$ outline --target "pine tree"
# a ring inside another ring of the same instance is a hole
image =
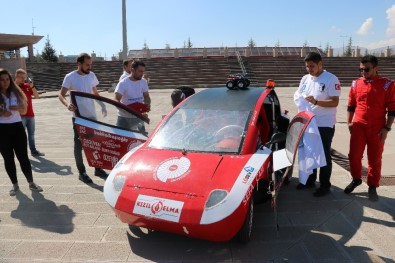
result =
[[[255,41],[251,38],[250,39],[248,42],[248,47],[251,48],[255,47],[256,45]]]
[[[345,51],[344,52],[343,56],[347,57],[351,57],[352,55],[352,39],[350,36],[349,41],[349,42],[347,46]]]
[[[58,58],[56,54],[56,51],[52,46],[49,39],[49,35],[47,35],[47,37],[45,45],[43,50],[41,54],[41,57],[44,61],[49,62],[57,62],[58,60]]]
[[[143,50],[148,50],[149,48],[148,44],[147,43],[145,39],[143,46]]]
[[[193,43],[191,41],[190,37],[188,37],[187,44],[186,48],[187,47],[188,48],[192,48],[193,47]]]

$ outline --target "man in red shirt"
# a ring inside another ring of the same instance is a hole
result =
[[[350,141],[349,159],[351,175],[354,179],[343,191],[348,194],[352,192],[356,187],[362,183],[361,177],[362,169],[362,159],[366,144],[367,145],[368,167],[368,178],[367,183],[369,187],[368,196],[371,201],[378,201],[378,196],[376,190],[379,185],[381,175],[382,155],[387,134],[390,130],[395,117],[395,86],[394,82],[386,78],[382,77],[378,74],[378,60],[375,56],[367,55],[362,58],[360,64],[360,70],[362,77],[353,81],[350,89],[348,103],[348,118],[347,120],[351,136]]]
[[[35,144],[35,140],[34,136],[35,132],[35,121],[33,108],[32,101],[32,97],[39,98],[39,95],[36,88],[30,80],[28,79],[29,84],[25,82],[27,75],[26,71],[22,69],[17,69],[15,75],[15,82],[22,90],[25,94],[27,99],[27,110],[26,114],[22,115],[21,114],[23,126],[27,129],[29,146],[32,156],[44,156],[45,154],[37,150]]]

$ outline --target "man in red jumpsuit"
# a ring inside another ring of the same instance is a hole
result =
[[[367,183],[369,187],[368,196],[371,201],[378,201],[378,196],[376,190],[379,185],[381,175],[382,155],[387,134],[390,130],[395,117],[395,86],[394,82],[386,78],[382,77],[378,74],[378,59],[374,56],[368,55],[361,58],[360,69],[362,77],[352,82],[348,102],[348,118],[347,120],[351,136],[350,141],[349,159],[351,175],[354,179],[343,191],[348,194],[352,192],[356,187],[362,183],[361,177],[362,167],[362,159],[365,147],[367,144],[368,168],[368,178]]]

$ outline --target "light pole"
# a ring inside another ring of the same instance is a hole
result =
[[[122,0],[122,25],[123,31],[122,29],[123,35],[123,47],[122,54],[123,58],[121,59],[126,60],[127,58],[127,31],[126,14],[126,0]]]
[[[344,56],[344,38],[345,38],[349,37],[345,35],[340,35],[340,36],[343,40],[343,52],[342,56]]]

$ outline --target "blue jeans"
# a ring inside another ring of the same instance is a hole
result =
[[[37,151],[35,144],[35,118],[33,117],[22,117],[22,123],[24,127],[27,131],[28,137],[28,142],[30,150],[33,153]]]

